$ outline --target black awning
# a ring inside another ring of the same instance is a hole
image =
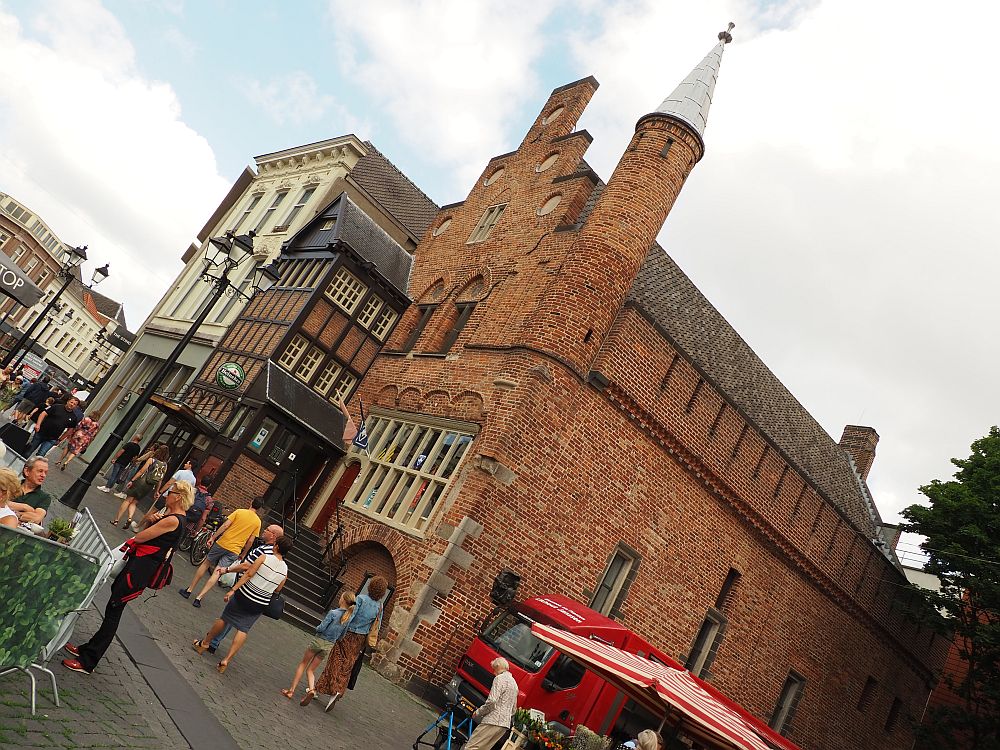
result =
[[[155,392],[150,398],[150,403],[160,411],[168,415],[180,419],[201,434],[208,436],[213,436],[219,433],[219,426],[197,413],[187,404]]]
[[[247,391],[245,396],[272,404],[336,450],[343,452],[343,435],[346,422],[342,411],[324,399],[269,360],[265,367]]]

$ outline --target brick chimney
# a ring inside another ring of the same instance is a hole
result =
[[[865,426],[846,425],[839,443],[841,448],[850,454],[862,479],[866,480],[875,458],[876,447],[880,437],[873,428]]]

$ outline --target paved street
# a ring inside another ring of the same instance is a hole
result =
[[[281,696],[280,689],[287,686],[309,636],[283,622],[261,618],[250,633],[246,644],[223,676],[216,672],[217,657],[198,655],[190,646],[192,639],[204,633],[223,608],[221,588],[208,595],[199,610],[177,594],[178,587],[188,584],[194,570],[182,555],[175,564],[174,585],[154,595],[148,593],[129,606],[158,648],[146,658],[130,644],[144,640],[137,636],[115,642],[106,659],[90,677],[73,673],[54,663],[64,707],[55,708],[41,679],[38,716],[30,717],[24,674],[0,677],[0,747],[105,747],[172,748],[197,747],[198,715],[206,707],[240,748],[271,747],[277,735],[284,746],[297,747],[351,748],[355,747],[408,748],[433,715],[425,706],[372,671],[365,669],[357,687],[328,715],[320,699],[305,709]],[[125,533],[109,525],[119,500],[91,489],[86,502],[112,543],[127,538]],[[51,471],[45,487],[57,497],[83,467],[73,464],[67,472]],[[99,624],[99,614],[88,611],[77,628],[75,641],[85,640]],[[156,679],[170,665],[178,671],[189,695],[177,695],[177,687]],[[53,513],[69,517],[72,512],[54,500]],[[156,663],[161,651],[170,664]]]

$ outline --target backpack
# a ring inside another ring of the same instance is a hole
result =
[[[194,501],[188,512],[190,514],[196,515],[198,518],[202,514],[212,499],[210,494],[203,489],[200,488],[195,490]]]
[[[154,460],[153,464],[147,470],[143,478],[145,483],[152,486],[158,486],[161,482],[166,473],[167,467],[166,463],[159,460]]]

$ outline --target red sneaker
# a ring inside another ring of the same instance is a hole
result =
[[[74,656],[78,658],[79,654],[77,647],[71,643],[64,644],[64,650]]]
[[[92,673],[85,669],[79,661],[74,659],[65,659],[61,662],[64,667],[73,671],[89,675]]]

